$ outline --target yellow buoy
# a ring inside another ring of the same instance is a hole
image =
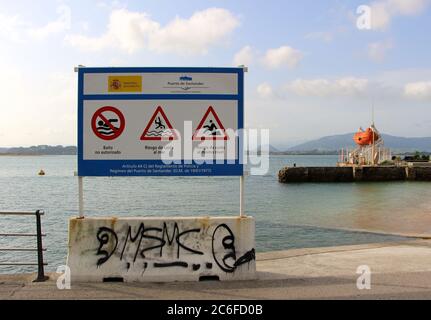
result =
[[[46,174],[45,173],[44,170],[41,169],[38,174],[38,175],[42,176]]]

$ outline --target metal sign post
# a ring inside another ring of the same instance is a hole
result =
[[[240,177],[240,217],[245,217],[245,203],[244,199],[245,189],[245,174],[243,171],[243,173]],[[248,68],[246,66],[242,65],[241,65],[238,67],[243,69],[244,73],[248,72]],[[245,120],[245,111],[243,111],[243,117]],[[241,139],[244,139],[244,135],[242,133]],[[244,141],[243,140],[242,145],[244,145]],[[245,123],[244,126],[245,128]]]
[[[243,175],[241,176],[240,177],[240,217],[244,217],[245,216],[244,209],[244,175]]]
[[[84,214],[83,191],[83,177],[79,176],[78,179],[78,188],[79,206],[79,218],[84,218]]]

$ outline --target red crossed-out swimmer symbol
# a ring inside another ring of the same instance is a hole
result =
[[[124,116],[119,109],[111,106],[104,106],[96,111],[93,116],[91,122],[92,129],[96,136],[104,140],[113,140],[117,138],[121,135],[125,128],[125,120]],[[108,112],[114,113],[116,117],[108,119],[106,115],[107,111]],[[112,123],[119,123],[117,127]]]

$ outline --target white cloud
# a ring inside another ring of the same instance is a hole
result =
[[[286,66],[289,68],[293,68],[297,66],[302,59],[303,55],[300,51],[289,46],[284,46],[274,49],[268,49],[265,54],[262,61],[264,65],[268,68],[273,69]]]
[[[199,53],[203,54],[207,52],[209,46],[213,44],[218,44],[222,41],[239,25],[239,21],[228,10],[216,8],[209,9],[197,12],[191,16],[189,20],[177,18],[159,31],[154,37],[150,39],[150,48],[163,52],[192,53]]]
[[[424,81],[422,82],[417,82],[407,83],[404,87],[404,95],[409,98],[422,99],[431,98],[431,81]]]
[[[99,51],[108,48],[119,48],[124,51],[131,53],[143,48],[147,48],[152,51],[159,52],[173,52],[181,55],[196,54],[206,54],[211,46],[224,43],[229,34],[239,25],[238,19],[229,11],[225,9],[215,8],[210,8],[205,10],[196,12],[188,19],[177,17],[163,27],[156,21],[152,20],[148,14],[139,12],[135,12],[124,9],[112,10],[107,30],[104,34],[98,37],[89,37],[82,35],[70,35],[66,37],[66,42],[85,51]]]
[[[259,97],[266,99],[266,98],[270,98],[273,96],[273,92],[274,93],[272,88],[271,85],[265,82],[259,85],[258,84],[257,91]]]
[[[61,33],[71,28],[71,10],[69,6],[63,5],[59,5],[56,10],[58,17],[54,20],[40,27],[34,26],[26,19],[19,15],[10,15],[0,14],[0,37],[9,41],[21,43],[30,40],[41,40],[46,38],[51,35]]]
[[[371,12],[371,28],[375,30],[383,30],[387,29],[390,24],[392,19],[397,16],[407,16],[416,15],[422,13],[426,8],[429,3],[429,0],[381,0],[379,1],[375,1],[370,4]]]
[[[333,80],[325,79],[314,79],[310,80],[298,79],[287,84],[284,88],[288,91],[300,96],[315,96],[319,97],[332,96],[349,96],[362,94],[366,92],[368,87],[369,82],[368,79],[348,77]]]
[[[57,9],[58,18],[55,20],[46,24],[46,25],[41,27],[31,28],[27,31],[32,38],[39,39],[44,39],[53,34],[57,34],[65,31],[71,29],[71,11],[70,7],[65,5],[60,5]]]
[[[422,12],[426,7],[429,3],[429,0],[387,0],[387,2],[393,9],[396,12],[403,15],[415,15]]]
[[[372,60],[376,62],[381,62],[385,59],[387,51],[393,48],[393,42],[389,40],[386,40],[386,41],[370,43],[368,46],[368,57]]]
[[[107,48],[117,47],[126,52],[132,53],[143,47],[148,39],[149,35],[157,31],[160,27],[158,23],[151,20],[149,16],[145,13],[131,12],[125,9],[120,9],[112,11],[106,33],[99,37],[89,37],[81,35],[72,35],[66,36],[66,42],[85,51],[100,51]]]
[[[238,66],[243,65],[248,66],[252,64],[254,60],[254,54],[253,50],[250,46],[246,46],[236,53],[234,57],[233,64],[234,66]]]
[[[0,37],[9,41],[18,42],[22,41],[22,29],[26,27],[27,23],[18,15],[11,16],[0,13]]]

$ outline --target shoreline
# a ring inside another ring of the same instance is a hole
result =
[[[388,236],[396,236],[408,238],[417,239],[431,240],[431,233],[416,233],[394,232],[379,230],[370,230],[357,228],[339,227],[322,226],[318,226],[303,224],[294,224],[288,226],[297,227],[316,228],[330,230],[339,231],[354,232],[366,234],[370,234]]]

